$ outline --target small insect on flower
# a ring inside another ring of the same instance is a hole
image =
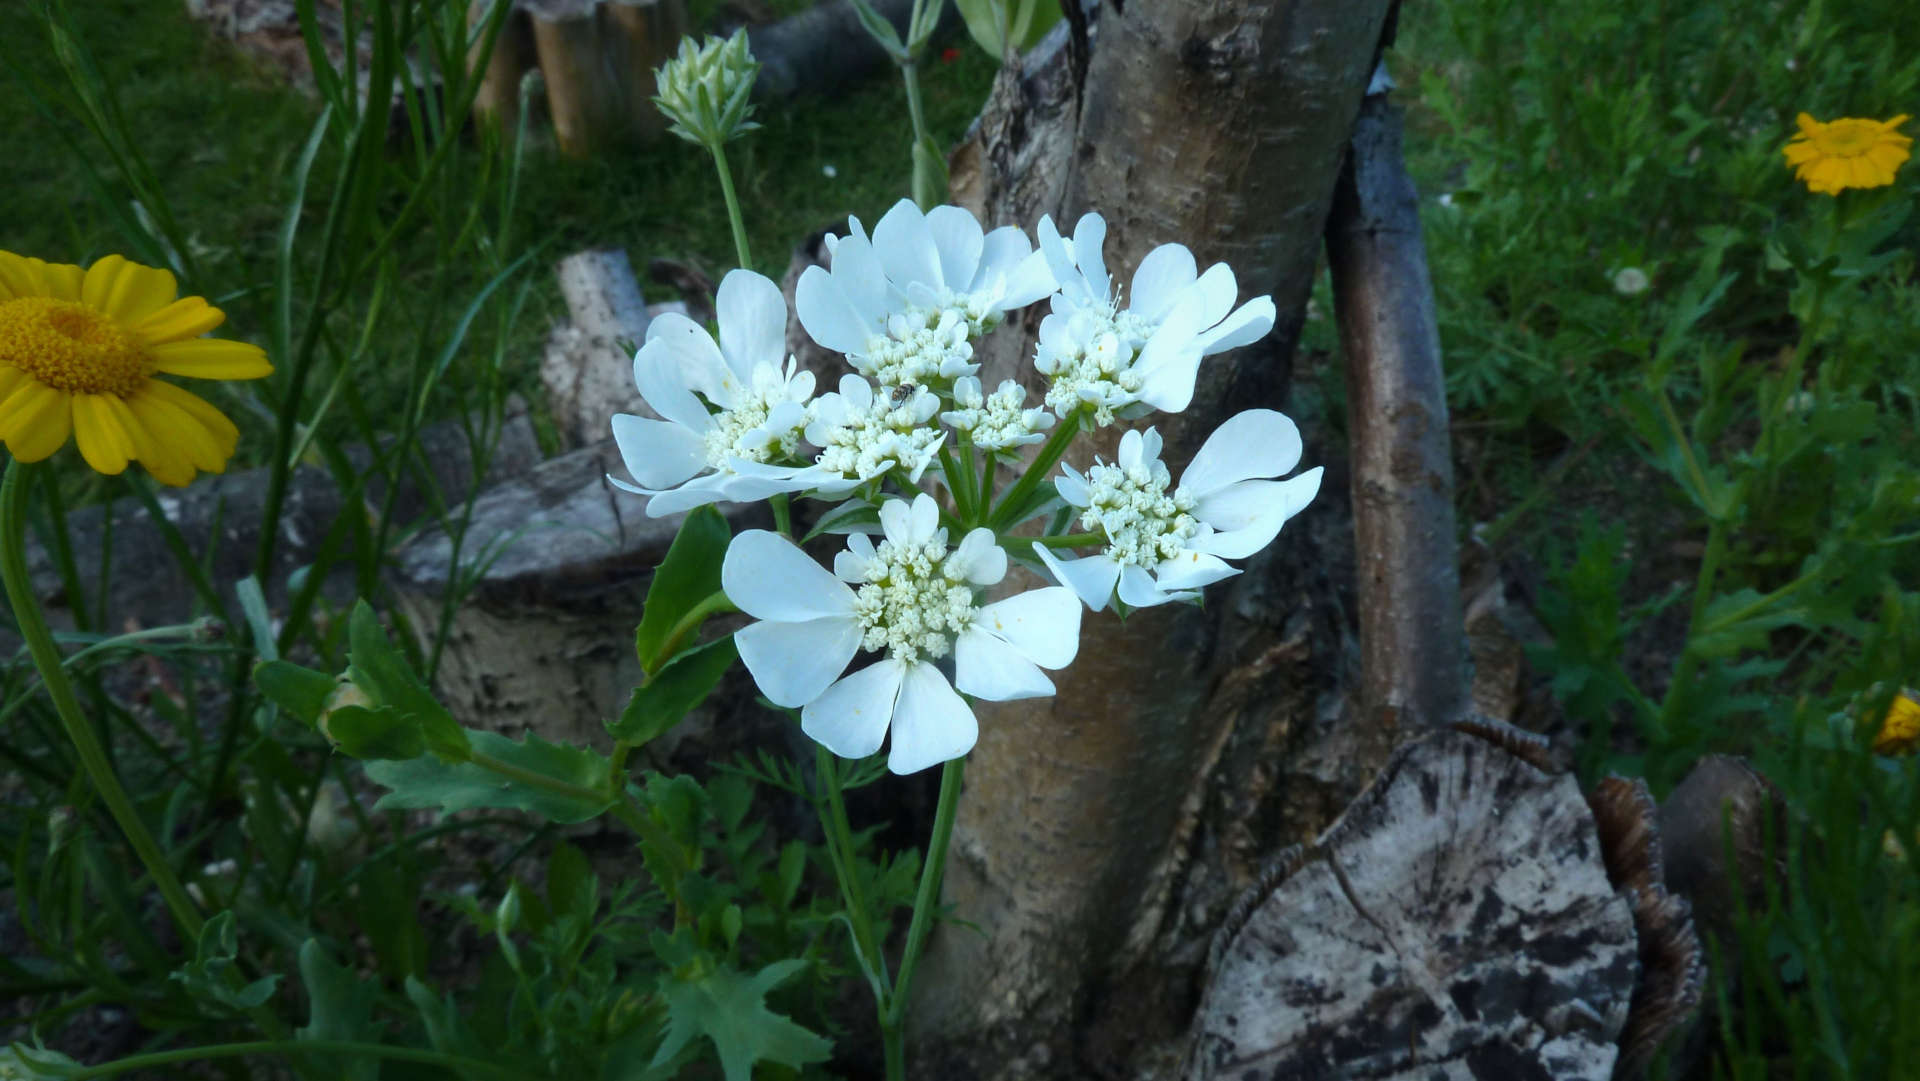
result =
[[[1896,130],[1910,118],[1904,114],[1886,121],[1858,118],[1842,118],[1822,123],[1803,111],[1797,116],[1798,133],[1781,149],[1786,163],[1812,192],[1835,195],[1848,188],[1866,189],[1891,185],[1900,166],[1909,158],[1912,139]]]
[[[889,397],[889,403],[892,408],[900,408],[913,398],[918,389],[914,383],[906,382],[895,386],[891,391]]]

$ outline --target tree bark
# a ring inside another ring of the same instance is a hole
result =
[[[1207,942],[1228,904],[1280,844],[1312,838],[1366,784],[1396,739],[1391,727],[1343,724],[1339,563],[1351,550],[1339,492],[1338,453],[1308,429],[1308,463],[1335,465],[1317,503],[1201,608],[1177,606],[1086,619],[1077,662],[1058,676],[1056,698],[986,707],[959,814],[945,897],[986,934],[951,928],[937,937],[917,986],[917,1073],[995,1078],[1171,1077],[1177,1068]],[[1234,412],[1286,405],[1291,368],[1333,191],[1385,19],[1387,0],[1242,3],[1223,0],[1136,1],[1102,11],[1077,101],[1041,118],[987,115],[976,138],[989,170],[1063,135],[1028,122],[1066,123],[1067,165],[1054,198],[1011,175],[991,175],[980,188],[990,224],[1032,224],[1035,211],[1050,210],[1065,229],[1089,209],[1108,220],[1107,267],[1124,283],[1147,250],[1168,240],[1188,244],[1202,264],[1227,259],[1247,294],[1271,293],[1281,316],[1268,340],[1206,361],[1188,411],[1154,418],[1176,476],[1204,437]],[[1033,376],[1022,347],[996,354],[984,379]],[[1029,72],[1004,76],[995,101],[1018,106]]]

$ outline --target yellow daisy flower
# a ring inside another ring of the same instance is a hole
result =
[[[1920,746],[1920,702],[1910,690],[1903,690],[1891,703],[1871,747],[1875,753],[1890,756],[1910,753]]]
[[[1909,158],[1912,139],[1895,130],[1910,118],[1904,114],[1884,122],[1870,119],[1844,118],[1822,123],[1802,111],[1797,118],[1799,131],[1782,150],[1787,163],[1812,192],[1835,195],[1848,188],[1871,188],[1892,185],[1898,168]]]
[[[251,344],[200,337],[223,323],[225,315],[200,297],[178,298],[175,275],[110,254],[88,267],[50,263],[0,250],[0,442],[21,462],[39,461],[56,452],[72,433],[87,464],[102,474],[118,474],[136,460],[165,485],[184,486],[200,471],[222,472],[235,447],[239,431],[219,410],[193,393],[154,377],[160,373],[206,379],[253,379],[273,371],[263,350]]]

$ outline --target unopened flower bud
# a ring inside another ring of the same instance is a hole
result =
[[[331,733],[329,725],[333,714],[340,709],[348,707],[374,708],[376,704],[370,696],[356,684],[343,679],[328,696],[319,716],[317,726],[322,735],[331,742],[337,742]]]
[[[654,72],[658,95],[652,100],[673,123],[670,130],[686,140],[713,148],[759,125],[750,122],[751,108],[749,97],[760,67],[751,54],[743,28],[728,39],[709,37],[697,48],[690,36],[682,40],[678,54]]]

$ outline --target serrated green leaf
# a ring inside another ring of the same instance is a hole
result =
[[[563,841],[556,845],[549,857],[547,872],[547,894],[549,907],[555,916],[572,916],[583,926],[590,923],[598,906],[599,882],[585,856],[578,847]]]
[[[256,666],[253,675],[255,685],[268,700],[293,717],[310,726],[316,723],[327,701],[337,684],[336,677],[281,660],[270,660]]]
[[[309,939],[302,945],[299,956],[299,966],[310,1004],[309,1024],[296,1031],[297,1038],[304,1040],[361,1042],[377,1040],[378,1034],[371,1022],[372,1008],[378,996],[378,986],[360,980],[352,971],[335,963],[315,939]],[[379,1060],[364,1056],[324,1055],[315,1054],[308,1057],[324,1065],[327,1076],[341,1078],[345,1081],[375,1081],[379,1072]]]
[[[425,755],[429,746],[418,718],[402,713],[397,707],[385,706],[370,708],[359,706],[342,706],[327,714],[323,731],[342,753],[365,760],[406,760]]]
[[[18,1043],[0,1048],[0,1078],[17,1079],[24,1081],[56,1081],[81,1075],[88,1068],[59,1052],[38,1046],[30,1047]]]
[[[754,1063],[765,1061],[792,1067],[824,1061],[831,1052],[832,1042],[766,1007],[765,994],[805,967],[806,960],[792,959],[769,965],[750,977],[733,969],[715,969],[695,981],[663,977],[660,993],[668,1006],[668,1020],[661,1044],[652,1061],[655,1066],[674,1058],[688,1042],[702,1035],[711,1040],[718,1052],[726,1081],[751,1081]]]
[[[276,990],[280,979],[278,974],[266,976],[243,986],[233,986],[227,973],[234,967],[238,948],[238,939],[234,914],[229,910],[224,910],[207,921],[198,940],[195,959],[170,973],[170,979],[180,984],[192,996],[237,1010],[248,1010],[264,1004]]]
[[[496,733],[476,731],[468,733],[474,754],[563,782],[575,792],[558,792],[509,779],[472,761],[451,763],[424,756],[405,761],[367,762],[366,776],[391,790],[377,802],[375,810],[436,808],[444,812],[486,808],[523,810],[563,824],[585,821],[603,812],[613,802],[608,793],[609,760],[587,749],[549,743],[530,733],[524,741],[515,741]]]
[[[666,776],[656,775],[650,778],[647,787],[648,802],[653,813],[665,826],[677,842],[687,846],[697,845],[700,825],[704,817],[707,801],[706,793],[694,779],[685,775]]]
[[[450,995],[444,998],[435,995],[431,988],[417,978],[409,976],[405,982],[405,992],[419,1013],[430,1043],[437,1050],[448,1055],[471,1059],[492,1060],[498,1057],[496,1053],[482,1046],[467,1027],[460,1011]],[[451,1066],[452,1071],[467,1081],[492,1081],[493,1074],[482,1074]]]
[[[669,645],[668,638],[680,620],[704,599],[720,590],[721,567],[731,534],[725,518],[710,504],[689,512],[650,583],[640,624],[636,629],[635,646],[642,666],[651,673],[666,659],[661,655]]]
[[[706,699],[739,654],[729,635],[678,654],[645,683],[635,688],[621,716],[607,725],[609,734],[638,748],[669,730]]]

